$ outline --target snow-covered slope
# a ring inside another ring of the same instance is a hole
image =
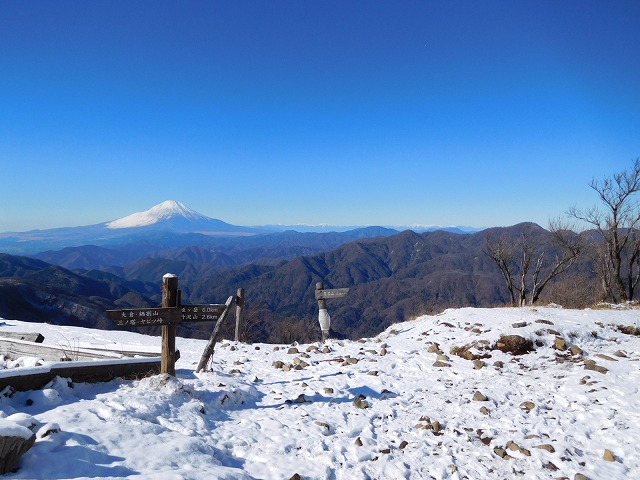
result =
[[[243,236],[267,232],[263,230],[230,224],[218,219],[208,217],[189,208],[177,201],[167,200],[145,211],[132,214],[116,220],[85,226],[57,228],[26,232],[0,233],[0,252],[15,254],[31,254],[51,250],[88,245],[108,246],[114,244],[134,243],[150,236],[197,233],[218,236]]]
[[[128,228],[132,228],[152,225],[157,223],[179,217],[195,222],[209,221],[210,218],[197,212],[174,200],[167,200],[145,211],[135,213],[117,220],[106,223],[106,227],[111,229]]]
[[[582,479],[640,479],[640,337],[621,332],[620,326],[637,327],[640,310],[568,310],[557,308],[477,309],[458,309],[392,326],[376,337],[356,342],[332,340],[326,345],[246,345],[225,341],[217,346],[210,372],[193,373],[206,342],[177,338],[181,353],[176,378],[157,376],[140,380],[70,385],[60,378],[41,391],[0,394],[0,416],[27,414],[39,433],[35,446],[22,458],[19,471],[3,478],[51,478],[290,479],[297,473],[304,479]],[[119,343],[160,348],[160,338],[130,333],[59,327],[6,320],[0,330],[43,332],[47,342],[78,346]],[[508,334],[531,340],[536,349],[518,356],[498,350],[501,336]],[[44,435],[55,422],[60,431]]]
[[[174,200],[167,200],[143,212],[138,212],[122,218],[103,224],[109,230],[132,230],[149,229],[183,233],[255,233],[253,229],[232,225],[217,219],[211,218],[197,212]]]

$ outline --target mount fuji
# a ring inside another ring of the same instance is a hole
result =
[[[167,200],[143,212],[137,212],[122,218],[103,224],[106,229],[111,230],[142,229],[168,231],[176,233],[202,233],[210,235],[219,234],[248,234],[257,233],[257,230],[245,227],[235,226],[220,220],[208,217],[189,208],[180,202],[172,200]]]
[[[7,253],[27,254],[67,247],[86,245],[108,245],[116,243],[122,244],[132,241],[141,241],[151,236],[155,238],[165,236],[191,234],[201,234],[209,236],[224,236],[228,237],[247,236],[268,232],[267,230],[233,225],[218,219],[208,217],[175,200],[167,200],[145,211],[137,212],[119,219],[89,226],[69,227],[21,232],[0,233],[0,251]]]

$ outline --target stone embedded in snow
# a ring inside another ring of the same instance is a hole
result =
[[[604,461],[613,462],[617,461],[615,456],[609,449],[605,449],[603,456]]]
[[[552,445],[548,444],[542,444],[534,447],[535,448],[545,450],[548,452],[553,453],[555,452],[555,448]]]
[[[535,323],[545,324],[550,325],[554,325],[554,322],[547,320],[542,319],[538,319],[534,321],[536,322]]]
[[[521,322],[519,322],[512,324],[512,328],[522,328],[527,326],[529,324],[525,321]]]
[[[583,354],[583,350],[578,346],[576,345],[572,345],[570,348],[571,353],[574,355],[581,355]]]
[[[359,395],[353,400],[353,405],[357,408],[361,409],[365,409],[369,408],[369,405],[364,395]]]
[[[298,354],[299,352],[298,348],[294,347],[290,347],[287,353],[290,354]]]
[[[557,335],[554,341],[554,347],[555,349],[563,351],[567,349],[567,344],[565,339]]]
[[[440,433],[442,428],[440,422],[436,421],[434,421],[430,423],[433,430],[436,434]]]
[[[512,451],[516,451],[526,456],[531,456],[531,452],[529,450],[522,447],[512,441],[508,441],[506,445],[507,448]]]
[[[524,402],[520,404],[520,408],[529,412],[535,408],[536,406],[533,402],[527,401]]]
[[[512,458],[512,457],[508,455],[506,451],[502,448],[498,447],[494,447],[494,449],[493,450],[496,455],[505,460],[508,460]]]
[[[475,347],[475,344],[463,345],[465,346],[459,347],[455,346],[450,349],[450,354],[458,356],[467,360],[476,360],[481,358],[481,356],[472,352],[470,349]]]
[[[330,425],[328,423],[320,421],[315,421],[316,425],[323,427],[327,430],[330,430]]]
[[[483,368],[486,364],[484,361],[480,360],[475,360],[474,359],[473,364],[474,369],[478,370]]]
[[[598,353],[595,356],[608,361],[618,361],[618,360],[611,357],[607,355]]]
[[[608,371],[608,369],[602,366],[598,365],[594,362],[592,361],[587,363],[585,360],[585,363],[584,368],[587,370],[594,371],[598,372],[602,374],[606,374]]]
[[[476,391],[474,394],[473,399],[474,401],[478,401],[483,402],[488,401],[488,397],[479,391]]]
[[[437,361],[433,363],[433,366],[439,368],[447,367],[451,367],[452,366],[448,363],[440,361]]]

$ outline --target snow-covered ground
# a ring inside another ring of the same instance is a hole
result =
[[[177,377],[156,376],[136,381],[115,380],[107,383],[70,385],[60,377],[42,390],[0,396],[0,430],[15,422],[31,427],[37,434],[36,445],[21,458],[18,471],[3,478],[265,479],[355,479],[581,479],[640,479],[640,337],[620,332],[616,325],[638,326],[640,310],[571,310],[556,308],[519,308],[452,310],[393,326],[375,338],[310,345],[285,346],[218,343],[209,372],[194,373],[206,342],[177,338],[181,358],[177,364]],[[85,346],[121,343],[140,348],[159,347],[160,338],[121,332],[61,327],[5,320],[0,331],[39,331],[47,342]],[[534,352],[516,356],[493,348],[502,334],[520,335],[539,343]],[[467,356],[485,357],[474,361],[450,353],[452,348],[472,345]],[[554,348],[558,336],[566,341],[567,351]]]

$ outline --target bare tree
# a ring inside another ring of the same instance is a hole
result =
[[[592,226],[602,240],[598,253],[598,269],[602,282],[602,287],[606,297],[610,297],[614,302],[634,300],[636,286],[640,278],[640,236],[638,230],[640,223],[640,205],[633,195],[640,191],[640,158],[635,160],[630,168],[599,181],[593,179],[589,186],[597,193],[602,205],[602,209],[595,207],[582,211],[574,207],[569,210],[569,215]]]
[[[522,306],[536,303],[544,289],[551,280],[564,272],[573,265],[584,249],[584,244],[582,236],[576,234],[559,221],[551,221],[550,229],[551,239],[550,244],[535,244],[527,233],[523,231],[518,242],[504,235],[498,237],[488,236],[485,252],[496,263],[504,278],[513,306]],[[549,265],[546,259],[551,251],[555,252],[555,257]]]
[[[511,298],[511,303],[513,307],[518,305],[516,292],[517,288],[514,281],[514,273],[516,266],[513,262],[514,257],[517,250],[512,240],[505,235],[497,237],[487,237],[485,253],[494,261],[502,273],[506,283],[507,288]]]

